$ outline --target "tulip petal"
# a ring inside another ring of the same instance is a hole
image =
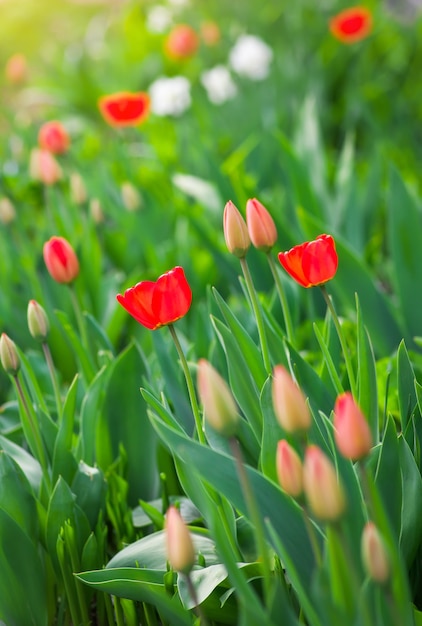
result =
[[[128,312],[131,316],[148,329],[154,330],[162,325],[153,312],[152,303],[156,283],[149,281],[143,281],[125,291],[124,295],[118,294],[116,297],[118,301]]]
[[[278,256],[280,263],[291,277],[295,279],[298,283],[304,287],[308,287],[313,286],[305,274],[302,267],[302,259],[305,249],[308,244],[307,242],[294,247],[286,252],[280,252]]]
[[[302,265],[303,272],[310,286],[316,286],[324,283],[332,279],[337,271],[338,263],[338,259],[333,238],[329,235],[322,235],[307,244],[303,252]]]
[[[111,125],[116,127],[131,126],[137,125],[144,121],[148,116],[150,108],[150,100],[148,94],[143,92],[134,93],[126,92],[121,92],[104,96],[99,99],[98,104],[101,113],[106,121]]]
[[[169,324],[184,316],[188,311],[190,307],[192,299],[192,292],[181,267],[175,267],[174,269],[160,276],[156,282],[151,304],[154,315],[161,325]]]

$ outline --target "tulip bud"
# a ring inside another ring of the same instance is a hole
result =
[[[338,520],[346,509],[346,502],[343,488],[338,479],[334,466],[324,453],[315,445],[311,445],[306,449],[304,462],[303,473],[304,489],[307,501],[312,512],[316,517],[323,521],[332,522]]]
[[[52,185],[59,181],[62,177],[62,170],[50,151],[35,148],[31,151],[30,158],[30,166],[29,166],[31,178],[39,181],[46,185]]]
[[[284,430],[289,433],[293,433],[297,431],[304,431],[309,429],[311,425],[311,414],[304,395],[284,366],[279,365],[274,368],[273,374],[272,391],[273,405],[276,417],[279,423]]]
[[[8,82],[12,84],[17,85],[23,83],[27,78],[27,61],[25,56],[20,53],[16,53],[9,58],[6,64],[5,69],[5,76]]]
[[[299,496],[303,490],[303,469],[301,459],[297,453],[289,444],[285,439],[278,442],[276,457],[276,466],[278,479],[281,487],[287,494],[295,498]]]
[[[38,142],[41,149],[48,151],[54,154],[63,154],[68,150],[70,142],[70,138],[68,133],[64,127],[59,121],[54,120],[44,123],[40,128],[38,136]]]
[[[0,340],[0,360],[3,367],[6,372],[12,376],[16,376],[20,368],[20,361],[19,356],[17,352],[16,344],[9,338],[7,334],[2,333]]]
[[[184,24],[180,24],[175,26],[168,36],[165,43],[165,52],[169,58],[177,60],[188,58],[195,54],[199,45],[199,39],[194,29],[188,25]]]
[[[239,211],[232,201],[228,201],[225,206],[223,220],[224,235],[227,247],[230,253],[239,258],[244,258],[250,246],[250,240],[246,223]]]
[[[68,241],[61,237],[53,237],[44,244],[43,253],[45,263],[48,271],[53,279],[60,283],[71,283],[77,276],[79,272],[79,264],[78,259],[72,247]]]
[[[175,506],[170,506],[167,512],[165,524],[166,536],[167,558],[173,570],[187,575],[192,569],[195,562],[195,554],[194,547],[191,535],[178,510]]]
[[[0,200],[0,222],[5,225],[9,224],[15,219],[16,215],[16,211],[10,199],[6,197],[2,197]]]
[[[256,199],[251,199],[247,201],[246,210],[246,215],[248,232],[253,245],[258,249],[267,252],[273,247],[277,240],[277,230],[273,219],[267,209]]]
[[[212,21],[201,22],[200,29],[201,37],[203,42],[208,46],[214,46],[220,41],[221,37],[220,29],[216,22]]]
[[[239,420],[239,416],[233,396],[226,382],[207,360],[201,358],[198,363],[198,374],[197,379],[199,396],[203,405],[205,418],[215,431],[225,437],[232,437],[236,433]]]
[[[49,321],[46,312],[40,304],[34,300],[30,300],[28,304],[27,317],[29,332],[34,339],[44,342],[47,338],[49,331]]]
[[[363,563],[366,570],[371,579],[379,583],[385,583],[388,579],[390,575],[390,563],[386,547],[382,538],[377,528],[373,522],[368,521],[363,529],[361,546],[362,558]]]
[[[372,437],[368,422],[349,391],[338,396],[335,404],[334,413],[334,425],[335,429],[334,434],[337,447],[342,455],[347,458],[353,460],[357,460],[366,456],[372,448]]]
[[[129,211],[132,212],[137,210],[141,207],[142,201],[141,197],[138,191],[131,182],[125,181],[121,186],[121,194],[124,207]]]
[[[94,223],[98,224],[102,223],[105,219],[100,200],[97,198],[92,198],[89,204],[89,206],[90,214],[94,222]]]
[[[85,184],[82,178],[79,173],[75,172],[71,174],[69,183],[70,185],[70,193],[72,201],[77,205],[81,205],[85,203],[87,199],[87,194]]]

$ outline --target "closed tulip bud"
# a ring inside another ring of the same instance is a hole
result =
[[[267,209],[256,199],[251,199],[247,201],[246,210],[246,216],[248,232],[253,245],[258,249],[267,252],[273,247],[277,240],[277,230],[273,219]]]
[[[203,42],[208,46],[214,46],[220,41],[221,37],[220,29],[216,22],[212,21],[208,21],[201,23],[200,28],[201,37]]]
[[[311,414],[304,394],[294,381],[289,373],[284,366],[279,365],[274,368],[272,386],[272,396],[274,411],[277,419],[282,428],[289,433],[293,433],[299,431],[305,431],[309,429],[311,425]]]
[[[121,193],[123,204],[126,209],[131,212],[135,211],[141,208],[142,203],[142,199],[140,194],[133,184],[127,181],[121,184]]]
[[[194,29],[188,25],[184,24],[180,24],[175,26],[168,36],[165,43],[165,51],[168,57],[172,59],[179,60],[189,58],[195,54],[199,45],[199,39]]]
[[[16,211],[11,201],[6,197],[2,197],[0,200],[0,222],[5,225],[9,224],[15,219],[16,215]]]
[[[278,442],[276,457],[276,467],[278,480],[282,489],[289,495],[296,498],[303,492],[303,469],[301,459],[297,453],[289,444],[285,439]]]
[[[16,344],[9,338],[7,334],[2,333],[0,340],[0,360],[5,372],[12,376],[16,376],[20,368],[20,361],[16,346]]]
[[[178,510],[174,506],[170,506],[167,512],[165,524],[167,556],[169,562],[172,569],[185,575],[189,574],[192,569],[195,562],[195,554],[193,542],[191,535]]]
[[[70,182],[70,193],[72,201],[77,205],[83,205],[87,200],[87,194],[85,184],[82,178],[79,173],[75,172],[71,174],[69,184]]]
[[[236,433],[239,421],[239,416],[233,396],[226,382],[209,362],[204,359],[200,359],[198,363],[198,373],[197,380],[199,396],[204,408],[204,415],[206,420],[215,431],[226,437],[232,437]]]
[[[97,198],[92,198],[90,202],[89,207],[90,213],[93,220],[96,224],[98,224],[102,223],[105,219],[100,200]]]
[[[334,425],[335,429],[334,434],[337,447],[341,454],[345,457],[352,460],[357,460],[366,456],[372,448],[372,437],[368,422],[350,392],[346,392],[337,397],[334,410]]]
[[[70,143],[70,138],[68,133],[60,121],[53,120],[43,124],[39,130],[38,139],[39,146],[42,150],[46,150],[54,154],[62,154],[68,151]]]
[[[5,69],[5,76],[8,82],[15,85],[18,85],[24,82],[27,78],[27,61],[25,56],[20,53],[16,53],[9,58],[6,64]]]
[[[72,247],[68,241],[61,237],[53,237],[44,244],[43,251],[44,260],[48,271],[53,279],[60,283],[71,283],[79,275],[79,264],[78,259]]]
[[[49,330],[49,321],[46,312],[40,304],[34,300],[30,300],[28,304],[27,317],[29,332],[34,339],[44,342],[48,336]]]
[[[246,223],[239,211],[232,201],[228,201],[224,208],[223,224],[225,240],[229,252],[239,258],[244,258],[246,255],[250,246],[251,241],[250,240]]]
[[[303,471],[303,475],[304,489],[307,501],[311,511],[316,517],[322,521],[331,522],[337,521],[345,511],[346,505],[344,490],[338,479],[334,466],[324,453],[316,445],[312,445],[306,448]]]
[[[48,186],[52,185],[59,181],[62,177],[62,171],[57,161],[51,152],[41,149],[35,148],[31,151],[30,158],[30,175],[32,179],[39,181]]]
[[[365,526],[362,535],[361,547],[362,559],[365,569],[372,580],[381,584],[386,582],[390,576],[390,563],[386,547],[382,538],[377,528],[373,522],[369,521]]]

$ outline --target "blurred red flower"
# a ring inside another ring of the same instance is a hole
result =
[[[188,58],[195,54],[199,45],[199,39],[194,29],[188,25],[184,24],[180,24],[175,26],[168,36],[165,42],[165,51],[168,57],[178,60]]]
[[[54,154],[63,154],[68,150],[70,143],[70,138],[64,126],[58,121],[53,120],[45,123],[40,128],[38,136],[38,142],[41,149],[46,150]]]
[[[355,6],[348,8],[331,18],[329,25],[330,31],[334,37],[343,43],[350,44],[363,39],[369,35],[372,29],[372,14],[366,7],[360,6]]]
[[[53,279],[57,282],[66,284],[71,282],[79,275],[79,264],[78,259],[74,250],[70,243],[64,237],[53,236],[50,240],[45,243],[43,249],[43,256],[48,271]]]
[[[337,270],[338,264],[338,258],[333,237],[329,235],[323,234],[312,241],[303,243],[292,248],[286,252],[280,252],[278,256],[280,263],[288,273],[293,278],[301,285],[306,288],[316,286],[324,283],[333,278]]]
[[[116,296],[119,303],[141,324],[147,328],[153,330],[165,325],[171,324],[187,314],[192,300],[192,293],[182,267],[176,267],[160,276],[156,282],[150,281],[143,281],[126,290],[124,295],[119,294]]]
[[[146,120],[149,114],[150,108],[150,100],[149,95],[145,92],[118,92],[113,94],[103,96],[99,99],[98,104],[99,109],[103,117],[107,123],[114,127],[137,126]]]

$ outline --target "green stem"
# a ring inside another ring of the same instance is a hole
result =
[[[38,428],[29,404],[29,400],[27,396],[27,393],[22,385],[18,375],[13,377],[13,378],[21,403],[26,415],[28,424],[33,437],[34,448],[32,451],[38,460],[41,466],[43,472],[43,476],[48,493],[50,493],[51,487],[51,482],[48,468],[48,464],[43,442]]]
[[[268,262],[274,279],[280,302],[282,310],[285,323],[287,339],[288,339],[289,343],[294,344],[294,330],[291,317],[290,312],[285,292],[273,257],[269,251],[267,255]]]
[[[239,479],[251,521],[255,529],[255,534],[257,550],[260,557],[263,571],[264,589],[265,604],[268,608],[271,595],[271,568],[268,551],[268,547],[266,542],[263,525],[257,503],[249,481],[243,460],[239,442],[235,437],[231,437],[229,440],[231,450],[234,458]]]
[[[193,601],[195,605],[195,612],[199,618],[201,626],[207,626],[208,624],[206,617],[203,613],[198,601],[197,593],[192,581],[190,574],[185,575],[185,576],[189,592]]]
[[[342,350],[348,376],[351,391],[354,398],[357,398],[356,382],[349,353],[338,317],[331,299],[324,285],[321,285],[320,288],[323,296],[329,309],[335,326]]]
[[[321,568],[322,564],[322,556],[319,544],[316,536],[315,529],[310,519],[307,511],[305,507],[302,507],[304,521],[311,544],[312,549],[314,554],[316,563],[318,568]]]
[[[173,324],[169,324],[168,327],[172,336],[180,361],[184,374],[188,390],[191,405],[195,422],[197,432],[200,443],[205,444],[206,440],[202,424],[202,421],[197,400],[195,389],[186,358],[184,354]]]
[[[258,330],[259,335],[264,366],[269,376],[272,371],[267,339],[264,326],[262,313],[247,262],[244,256],[240,261],[243,273],[250,298]]]
[[[87,352],[88,357],[91,363],[90,355],[91,357],[90,348],[86,327],[81,310],[80,305],[75,288],[73,283],[69,283],[69,289],[71,296],[72,303],[75,314],[82,343],[85,348]]]
[[[62,416],[62,404],[60,390],[57,378],[57,376],[52,357],[51,352],[47,343],[48,342],[43,342],[42,347],[49,372],[53,387],[56,403],[57,413],[59,424]]]

